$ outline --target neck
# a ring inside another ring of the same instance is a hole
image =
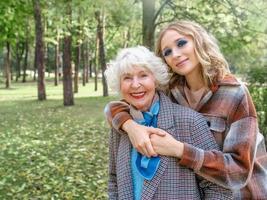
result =
[[[204,87],[205,87],[205,83],[204,79],[201,74],[200,72],[196,72],[198,73],[193,73],[188,75],[185,77],[186,81],[186,83],[188,87],[191,91],[196,91]]]

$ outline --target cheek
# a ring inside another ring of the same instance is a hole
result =
[[[129,90],[129,86],[127,84],[123,83],[122,85],[121,83],[120,90],[121,95],[124,99],[127,95]]]
[[[171,58],[169,57],[165,59],[164,59],[166,64],[170,66],[171,60]]]

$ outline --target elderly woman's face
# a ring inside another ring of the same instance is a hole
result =
[[[155,83],[155,79],[152,73],[146,69],[142,67],[134,67],[133,69],[126,74],[122,75],[120,79],[120,91],[122,96],[126,101],[137,109],[141,111],[146,111],[150,108],[153,98],[155,94],[156,85]]]

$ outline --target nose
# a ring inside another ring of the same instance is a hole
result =
[[[179,48],[174,48],[172,49],[173,53],[172,52],[173,57],[180,57],[181,56],[181,52]]]
[[[134,77],[132,81],[132,86],[133,88],[137,88],[140,87],[140,82],[139,78],[135,77]]]

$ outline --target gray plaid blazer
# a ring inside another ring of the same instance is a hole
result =
[[[232,192],[205,180],[200,177],[192,170],[179,165],[177,158],[171,157],[161,156],[161,162],[157,172],[153,179],[150,181],[145,180],[142,192],[141,199],[146,200],[152,199],[165,200],[174,200],[181,199],[185,200],[202,199],[209,199],[220,200],[233,199]],[[204,118],[198,113],[188,108],[172,103],[167,96],[162,93],[159,93],[160,99],[160,109],[158,117],[158,127],[166,131],[178,140],[205,150],[214,149],[219,149],[212,134],[209,134],[209,128]],[[109,142],[109,182],[108,189],[109,199],[114,199],[133,200],[133,188],[131,172],[130,155],[132,146],[127,134],[122,134],[111,128]]]

